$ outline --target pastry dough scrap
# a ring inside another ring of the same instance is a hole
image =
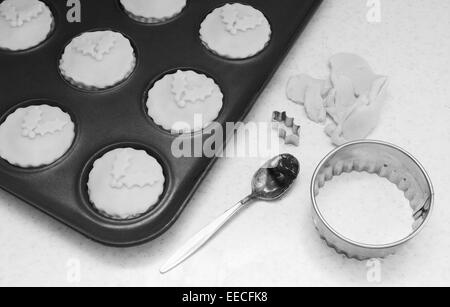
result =
[[[315,122],[324,123],[328,115],[333,121],[325,127],[325,131],[335,145],[341,145],[347,142],[366,138],[375,128],[379,121],[382,108],[387,97],[388,78],[374,74],[367,62],[359,56],[345,53],[334,55],[330,60],[331,74],[330,81],[315,79],[306,75],[293,76],[289,81],[287,88],[287,95],[289,99],[304,106],[309,119]]]

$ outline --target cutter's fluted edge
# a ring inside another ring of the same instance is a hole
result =
[[[338,253],[350,259],[362,261],[372,259],[383,259],[394,254],[411,240],[417,236],[428,222],[434,207],[434,192],[432,183],[424,167],[409,153],[394,145],[379,141],[364,140],[345,144],[335,149],[322,160],[316,169],[312,178],[310,191],[313,208],[313,221],[321,239]],[[395,243],[383,245],[373,245],[357,243],[344,237],[331,227],[321,213],[316,200],[319,191],[325,182],[343,173],[343,172],[364,171],[377,174],[398,185],[400,189],[407,191],[411,189],[411,185],[417,185],[414,193],[404,193],[410,201],[413,212],[417,212],[417,193],[421,193],[423,200],[419,209],[422,213],[417,217],[413,232],[407,237]],[[399,169],[408,180],[413,181],[403,187],[397,183],[397,178],[385,175],[391,171],[364,167],[356,163],[351,163],[352,167],[342,171],[335,171],[335,167],[345,165],[345,159],[349,160],[349,156],[359,161],[366,152],[369,157],[376,160],[386,168],[386,157],[393,158],[388,160],[396,173]]]

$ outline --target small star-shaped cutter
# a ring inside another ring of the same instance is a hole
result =
[[[288,116],[286,112],[274,111],[272,115],[272,124],[273,128],[278,130],[279,136],[282,140],[283,139],[286,145],[293,145],[298,147],[300,143],[300,136],[301,126],[295,124],[295,119]]]

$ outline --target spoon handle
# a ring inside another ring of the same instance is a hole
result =
[[[161,267],[160,272],[163,274],[168,272],[179,265],[186,260],[195,253],[202,247],[232,218],[254,198],[252,196],[248,196],[233,207],[228,210],[220,216],[214,221],[203,229],[193,237],[184,245],[168,260],[166,264]]]

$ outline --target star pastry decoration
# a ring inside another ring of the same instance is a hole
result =
[[[261,15],[256,10],[251,13],[240,13],[236,7],[230,4],[228,4],[223,7],[221,15],[222,20],[226,27],[227,31],[234,35],[235,35],[240,31],[245,32],[249,30],[254,29],[262,24],[263,19]]]
[[[34,139],[38,136],[44,136],[48,134],[53,134],[57,132],[62,131],[68,123],[68,119],[63,119],[57,118],[53,120],[47,121],[42,121],[42,115],[43,113],[40,107],[36,106],[27,111],[22,124],[22,136],[32,139]]]
[[[211,96],[214,90],[214,82],[210,79],[205,77],[203,82],[194,84],[193,82],[189,82],[186,73],[182,71],[179,71],[173,75],[172,88],[172,92],[174,96],[176,102],[179,107],[182,108],[186,107],[187,103],[194,103],[197,101],[203,101],[210,96]]]
[[[112,167],[111,176],[111,180],[110,185],[112,188],[119,189],[125,188],[129,189],[136,188],[143,188],[147,186],[152,186],[159,181],[156,177],[154,172],[143,171],[135,172],[131,171],[130,169],[132,165],[132,156],[125,150],[118,153]]]
[[[116,38],[114,34],[108,32],[99,37],[95,37],[93,33],[87,33],[83,36],[76,38],[73,43],[76,50],[80,52],[84,55],[88,55],[92,57],[98,61],[102,61],[104,59],[105,55],[109,54],[114,47],[116,43]]]
[[[13,27],[19,27],[23,26],[27,22],[29,22],[38,17],[43,11],[43,4],[36,0],[21,1],[19,0],[6,0],[0,4],[0,15]]]

